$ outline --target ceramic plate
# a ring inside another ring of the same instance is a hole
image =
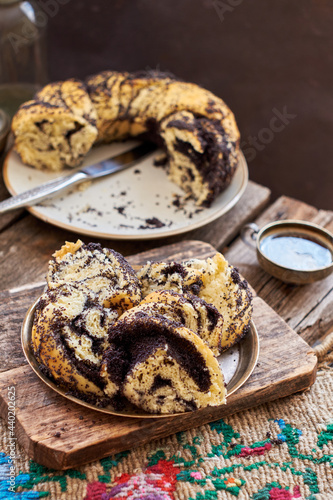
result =
[[[227,398],[243,385],[250,376],[256,366],[259,354],[259,339],[257,329],[251,320],[250,327],[250,331],[240,343],[223,353],[218,359],[221,368],[227,385]],[[162,415],[150,414],[142,410],[136,409],[134,405],[130,405],[121,411],[116,411],[110,407],[101,408],[92,404],[87,403],[67,393],[65,389],[57,385],[40,371],[39,364],[36,359],[32,350],[31,342],[32,324],[37,301],[30,308],[27,313],[22,326],[21,335],[22,347],[26,358],[31,367],[37,375],[46,385],[64,397],[78,404],[97,411],[114,415],[126,417],[145,418],[163,418],[183,415],[183,413]]]
[[[154,159],[160,152],[156,152],[129,169],[75,188],[71,191],[60,194],[28,209],[32,214],[46,222],[77,233],[98,238],[126,239],[130,240],[159,238],[179,234],[202,226],[214,220],[229,211],[241,197],[246,187],[248,179],[248,168],[244,157],[241,153],[236,172],[231,183],[225,191],[219,195],[210,208],[198,208],[192,200],[185,200],[184,192],[177,186],[168,180],[164,169],[153,166]],[[41,171],[23,164],[18,155],[13,150],[7,156],[4,166],[4,180],[7,188],[12,195],[18,194],[64,174]],[[134,147],[139,142],[130,141],[123,143],[99,146],[92,149],[82,165],[90,165],[111,157]],[[68,174],[73,170],[67,170]]]

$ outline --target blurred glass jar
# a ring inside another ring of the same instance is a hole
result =
[[[32,98],[37,89],[46,83],[47,79],[46,44],[46,32],[48,17],[46,13],[39,8],[37,4],[30,1],[0,0],[0,109],[4,110],[11,116],[15,113],[20,104]]]

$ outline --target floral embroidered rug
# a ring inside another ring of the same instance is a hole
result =
[[[108,500],[112,499],[181,500],[249,499],[254,500],[333,500],[333,333],[324,345],[318,346],[317,354],[321,363],[315,384],[308,391],[245,411],[221,420],[153,442],[147,445],[111,456],[79,468],[61,472],[45,468],[28,459],[23,450],[17,444],[15,466],[15,485],[10,487],[9,477],[11,464],[7,423],[1,420],[0,479],[0,500],[23,500],[45,498],[52,500]]]

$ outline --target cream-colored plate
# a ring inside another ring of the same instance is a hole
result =
[[[158,152],[129,169],[90,183],[85,189],[75,187],[73,191],[62,193],[51,199],[45,200],[39,204],[29,208],[30,212],[45,222],[91,237],[134,240],[139,239],[151,239],[180,234],[207,224],[229,211],[242,196],[248,181],[248,168],[244,157],[241,153],[236,172],[231,183],[225,191],[219,195],[210,208],[198,208],[191,199],[184,202],[184,192],[168,179],[164,169],[155,167],[153,161]],[[37,170],[24,164],[15,152],[11,150],[5,161],[3,174],[6,187],[13,196],[64,174]],[[90,165],[132,148],[139,143],[132,141],[99,146],[92,149],[85,159],[83,165]],[[69,169],[64,173],[70,173]]]
[[[225,380],[227,384],[227,397],[231,395],[245,383],[250,376],[256,366],[259,354],[259,336],[254,324],[251,320],[250,327],[250,331],[241,342],[221,355],[218,360],[224,375]],[[52,389],[66,398],[85,407],[101,412],[124,417],[147,418],[162,418],[183,415],[183,413],[160,415],[150,414],[129,404],[123,411],[117,411],[110,407],[101,408],[95,405],[87,403],[67,393],[66,390],[56,384],[42,373],[32,350],[31,338],[33,319],[37,301],[29,308],[24,320],[21,331],[21,335],[22,347],[26,358],[32,369],[43,382]]]

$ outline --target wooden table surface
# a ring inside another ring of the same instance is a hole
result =
[[[210,245],[223,252],[229,262],[238,268],[254,289],[256,323],[260,331],[272,334],[272,341],[266,345],[273,349],[274,341],[278,343],[278,332],[284,332],[285,327],[279,316],[310,345],[319,341],[333,329],[333,275],[319,282],[301,286],[287,285],[266,274],[257,263],[255,251],[243,243],[239,236],[240,230],[246,222],[255,221],[260,227],[270,221],[288,219],[301,219],[315,222],[333,231],[333,212],[322,211],[301,202],[283,196],[270,205],[270,190],[250,181],[242,198],[230,212],[207,226],[180,236],[164,239],[131,242],[123,241],[101,240],[102,244],[127,255],[136,254],[129,259],[132,265],[149,260],[167,258],[173,260],[195,257],[204,258],[211,256],[214,250]],[[36,401],[44,406],[47,395],[43,394],[40,402],[39,381],[27,365],[20,344],[20,330],[23,318],[28,308],[43,290],[48,261],[52,253],[66,241],[75,241],[79,235],[48,225],[23,210],[5,214],[0,219],[0,368],[3,390],[13,378],[22,388],[26,381],[32,392],[36,384]],[[37,439],[39,424],[36,419],[30,418],[31,410],[27,411],[28,419],[26,423],[23,395],[31,405],[31,391],[20,391],[20,411],[17,415],[17,426],[18,438],[30,457],[42,464],[50,466],[49,456],[54,457],[54,449],[60,446],[56,439],[52,436],[45,441],[43,432]],[[295,335],[290,329],[290,340],[280,348],[285,351],[286,364],[293,363],[294,378],[287,377],[286,382],[279,386],[278,394],[269,395],[267,401],[303,389],[313,383],[314,377],[313,351],[307,348],[305,343],[295,348]],[[66,468],[93,460],[98,456],[106,456],[120,447],[118,437],[114,448],[111,440],[105,440],[105,424],[101,415],[101,442],[93,443],[86,448],[93,451],[91,457],[87,451],[67,449],[66,442],[60,444],[66,447],[58,450],[57,468]],[[260,365],[272,368],[274,359],[264,347],[264,336],[261,336],[262,354]],[[156,424],[151,433],[143,431],[143,424],[134,422],[142,431],[142,442],[158,437]],[[257,372],[246,387],[251,389],[251,384],[260,383],[253,393],[262,392],[263,385]],[[6,391],[2,390],[0,401],[0,415],[7,415]],[[131,448],[135,444],[128,439],[129,430],[126,424],[124,443],[120,450]],[[175,427],[175,431],[203,423],[190,420],[187,425],[183,420],[179,429]],[[254,404],[246,402],[246,397],[240,397],[243,406],[235,407],[232,411],[238,411]],[[171,427],[161,425],[161,436],[170,434]],[[4,187],[0,185],[0,199],[8,196]],[[278,313],[273,319],[271,309],[266,307],[262,299]],[[303,368],[306,372],[304,380],[296,374]],[[305,369],[304,360],[309,358],[309,369]],[[297,356],[301,349],[303,353],[301,362]],[[44,451],[47,444],[51,448],[49,454]],[[103,440],[105,447],[103,454],[100,447]],[[207,413],[207,421],[212,420],[213,416]],[[108,429],[110,416],[105,415]],[[43,415],[46,419],[47,402]],[[56,396],[49,390],[51,399]],[[76,425],[74,407],[72,414]],[[31,426],[35,420],[38,428]],[[292,380],[298,384],[294,389]],[[277,331],[272,327],[278,323]],[[232,403],[229,397],[229,411]],[[51,412],[51,422],[55,415]]]
[[[141,252],[165,245],[171,245],[182,240],[198,240],[212,244],[216,249],[223,252],[230,263],[237,267],[259,295],[298,333],[308,342],[312,344],[321,339],[333,329],[333,275],[319,282],[301,286],[287,285],[265,273],[258,265],[255,253],[239,239],[240,228],[247,222],[254,221],[261,227],[269,221],[288,219],[300,219],[314,222],[333,232],[333,212],[329,211],[319,210],[302,202],[283,196],[270,205],[270,190],[250,181],[242,198],[230,212],[205,227],[171,238],[133,242],[127,241],[101,240],[102,244],[118,251],[125,255]],[[79,235],[52,226],[37,219],[24,210],[18,210],[0,216],[0,309],[5,313],[9,298],[14,301],[17,296],[18,308],[27,307],[38,294],[45,279],[47,263],[52,253],[66,241],[75,241]],[[18,326],[13,312],[9,318],[1,314],[1,329],[17,331]],[[0,201],[9,196],[2,182],[0,188]],[[6,366],[1,366],[0,371],[6,370]],[[166,251],[172,254],[172,247]],[[88,242],[87,237],[83,237],[84,242]]]

